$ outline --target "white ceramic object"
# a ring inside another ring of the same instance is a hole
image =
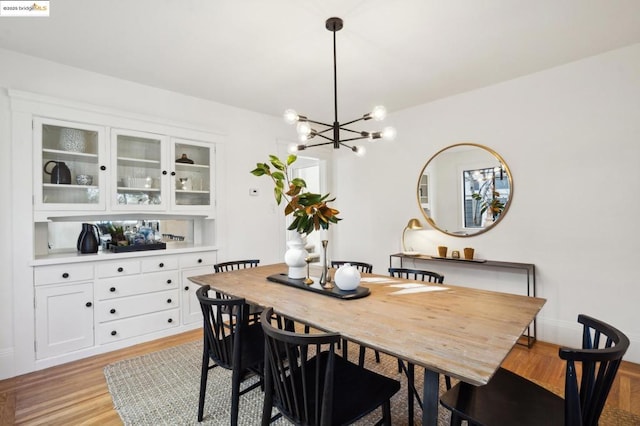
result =
[[[86,135],[85,131],[79,129],[67,128],[62,128],[60,132],[60,137],[59,141],[61,149],[65,151],[76,152],[85,152],[86,146]]]
[[[352,291],[356,289],[359,285],[361,280],[361,275],[358,269],[354,266],[346,262],[343,266],[339,267],[334,276],[334,280],[335,284],[340,290],[347,291]]]
[[[306,278],[306,258],[308,257],[308,253],[305,248],[306,243],[299,233],[293,232],[293,238],[287,242],[288,249],[285,253],[285,262],[289,268],[288,269],[288,277],[294,279],[301,279]]]

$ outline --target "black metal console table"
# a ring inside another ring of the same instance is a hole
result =
[[[400,253],[390,254],[389,266],[393,268],[393,258],[399,259],[400,267],[403,267],[403,260],[434,262],[445,262],[452,265],[457,266],[477,268],[503,268],[518,269],[526,271],[527,296],[536,298],[535,264],[526,263],[508,262],[489,260],[475,259],[471,260],[452,258],[446,258],[420,254],[421,255],[407,255]],[[519,343],[531,348],[537,339],[537,322],[535,317],[531,325],[528,326],[526,333],[522,335],[526,339],[526,343]]]

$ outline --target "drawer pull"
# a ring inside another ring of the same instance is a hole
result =
[[[171,284],[172,282],[171,278],[170,280],[169,278],[167,281],[167,284]]]
[[[202,259],[198,259],[197,262],[198,263],[202,263]]]
[[[170,299],[167,299],[167,303],[169,304],[172,303],[172,299],[168,298]]]
[[[165,170],[163,170],[162,173],[163,175],[167,175],[167,171]]]
[[[172,171],[171,174],[171,176],[175,176],[176,175],[175,171]]]
[[[116,288],[114,287],[112,287],[108,290],[111,292],[115,292],[116,290]]]
[[[168,320],[168,323],[172,323],[173,321],[172,317],[171,319],[170,317]]]
[[[87,307],[91,307],[92,306],[92,302],[87,302],[85,306]]]
[[[100,170],[105,171],[106,170],[106,166],[102,165],[101,167],[100,165]]]
[[[124,268],[122,267],[118,267],[117,272],[123,272],[124,270]]]
[[[184,289],[186,291],[190,290],[189,289],[189,286],[185,286]]]
[[[69,273],[66,272],[62,274],[62,278],[66,279],[69,278]]]
[[[160,263],[159,266],[161,268],[165,267],[164,266],[164,263]]]
[[[116,309],[112,308],[111,310],[110,308],[110,313],[113,314],[117,313],[116,312]]]
[[[115,336],[117,333],[118,332],[114,330],[110,332],[111,336]]]

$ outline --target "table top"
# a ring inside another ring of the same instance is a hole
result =
[[[368,297],[352,300],[342,300],[269,281],[265,277],[277,273],[286,272],[287,268],[283,263],[228,272],[190,277],[191,281],[236,297],[245,298],[248,303],[274,308],[275,311],[322,330],[338,332],[345,338],[411,362],[435,372],[446,374],[475,385],[482,385],[488,382],[523,332],[545,303],[545,299],[446,285],[425,283],[373,274],[362,274],[362,284],[372,291]],[[423,286],[413,289],[396,286],[418,283]],[[311,276],[319,276],[319,270],[312,270]]]

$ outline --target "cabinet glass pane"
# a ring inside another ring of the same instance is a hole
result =
[[[176,160],[175,167],[176,171],[175,182],[175,204],[185,206],[189,205],[202,206],[207,206],[211,205],[211,190],[210,185],[211,179],[210,148],[205,146],[199,146],[182,143],[175,143]]]
[[[161,139],[155,139],[131,136],[120,134],[117,138],[117,204],[148,205],[156,205],[161,203]]]
[[[96,204],[100,202],[99,183],[100,178],[98,160],[98,132],[82,129],[42,124],[42,178],[43,194],[42,204]]]

